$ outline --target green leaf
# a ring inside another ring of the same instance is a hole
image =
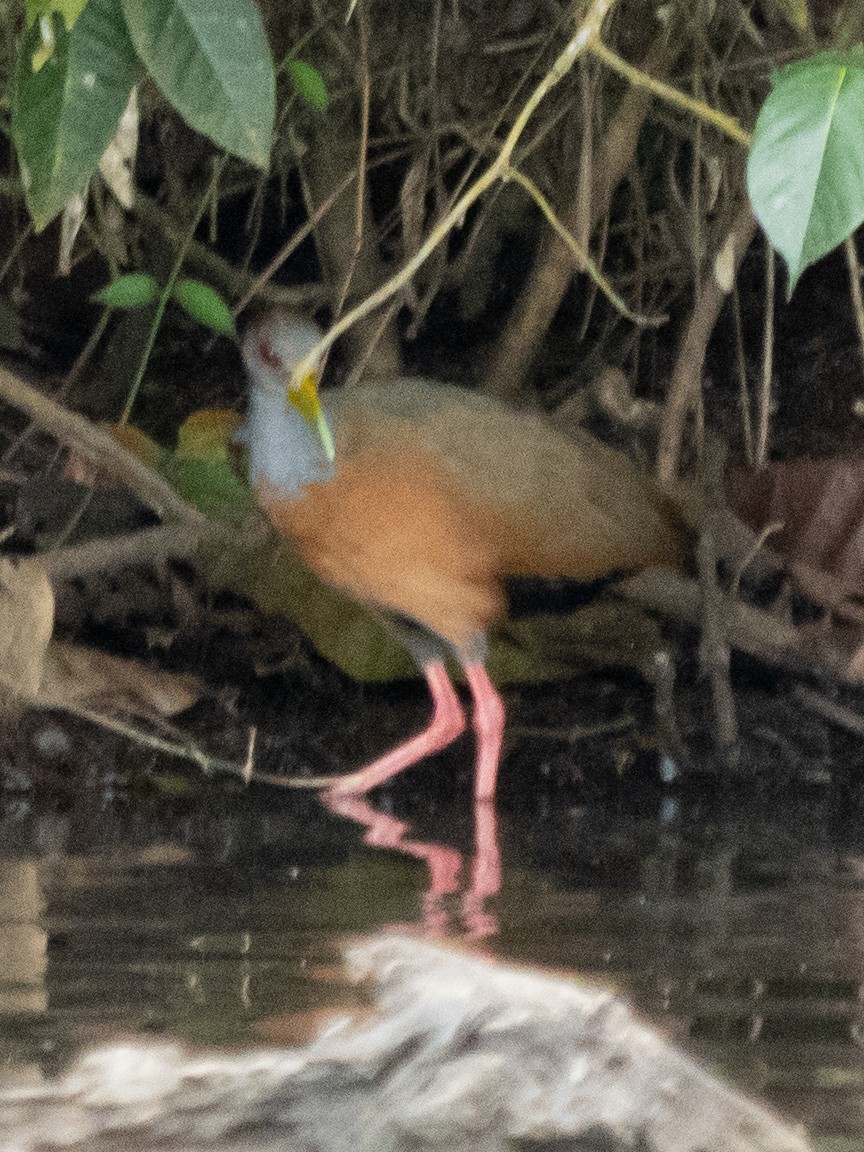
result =
[[[784,68],[775,75],[772,90],[761,110],[747,167],[747,184],[754,210],[771,243],[783,256],[789,268],[790,296],[803,270],[844,241],[864,220],[864,51],[858,49],[845,53],[823,53]]]
[[[193,319],[219,333],[231,336],[235,335],[236,331],[234,318],[228,306],[220,294],[206,283],[193,279],[181,279],[176,283],[171,295]]]
[[[313,66],[301,60],[292,59],[288,61],[287,68],[296,92],[302,97],[315,109],[322,112],[326,111],[329,103],[329,97],[323,77]]]
[[[66,28],[71,30],[86,5],[87,0],[26,0],[25,5],[26,24],[28,28],[38,20],[44,17],[51,17],[55,12],[63,16]]]
[[[138,53],[158,87],[189,124],[229,152],[264,169],[268,168],[275,111],[274,75],[271,58],[259,11],[252,0],[121,0],[130,34]]]
[[[177,449],[163,468],[164,475],[186,499],[212,518],[227,519],[248,515],[256,506],[255,498],[245,481],[238,478],[232,466],[232,454],[236,453],[234,440],[241,418],[237,412],[220,409],[204,409],[192,413],[179,429]]]
[[[230,519],[243,515],[249,515],[257,505],[252,491],[234,473],[228,460],[186,459],[175,456],[167,462],[164,471],[166,477],[183,497],[207,516],[216,519]]]
[[[86,197],[88,183],[115,132],[137,76],[136,56],[115,0],[90,0],[70,32],[59,15],[52,16],[53,51],[44,57],[43,21],[37,21],[24,36],[17,63],[12,104],[12,133],[19,160],[26,201],[37,231],[43,230],[74,196]],[[34,69],[34,57],[41,66]]]
[[[227,549],[223,544],[210,554],[204,549],[198,558],[207,579],[218,586],[232,589],[249,598],[264,612],[281,614],[296,621],[320,654],[356,679],[363,681],[384,681],[418,676],[417,668],[408,655],[370,611],[324,584],[304,565],[289,543],[277,535],[275,530],[264,539],[243,538],[238,532],[237,547]]]
[[[121,276],[93,295],[91,300],[116,308],[136,308],[155,301],[159,294],[159,286],[152,277],[144,273],[134,273]]]
[[[184,422],[178,430],[176,455],[183,459],[220,460],[229,461],[237,448],[238,433],[242,424],[242,418],[238,412],[228,409],[219,409],[211,408],[194,411]]]

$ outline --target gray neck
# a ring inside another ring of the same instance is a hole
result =
[[[334,471],[332,464],[327,461],[319,436],[287,401],[284,396],[253,387],[250,392],[248,415],[249,479],[253,485],[263,480],[282,490],[285,495],[298,494],[305,484],[332,479]]]

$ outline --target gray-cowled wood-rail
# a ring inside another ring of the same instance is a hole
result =
[[[454,741],[466,727],[462,709],[444,663],[451,654],[460,662],[473,698],[473,725],[477,739],[475,795],[484,800],[495,793],[505,718],[504,704],[485,670],[487,630],[504,608],[503,580],[510,575],[591,580],[615,572],[675,561],[681,553],[681,533],[661,495],[627,457],[588,435],[566,436],[541,415],[512,409],[487,396],[419,377],[364,383],[326,392],[319,403],[315,372],[298,384],[291,374],[321,337],[310,322],[276,313],[248,329],[242,350],[251,382],[248,431],[250,481],[275,528],[293,541],[304,561],[317,576],[386,617],[424,672],[434,704],[430,724],[421,732],[368,765],[333,782],[334,792],[363,793]]]

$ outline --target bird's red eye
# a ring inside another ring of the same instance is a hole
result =
[[[259,342],[259,355],[262,362],[268,367],[279,371],[282,367],[281,359],[267,339],[262,338]]]

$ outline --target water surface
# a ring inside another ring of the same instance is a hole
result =
[[[434,800],[419,798],[407,783],[372,798],[375,811],[406,823],[411,844],[443,846],[461,869],[451,892],[431,893],[427,858],[364,843],[360,827],[325,810],[314,795],[259,788],[229,793],[217,788],[197,796],[119,795],[94,803],[93,789],[62,805],[6,794],[0,867],[0,1040],[4,1081],[30,1081],[52,1071],[78,1046],[128,1033],[169,1034],[196,1044],[245,1045],[275,1033],[287,1042],[302,1036],[311,1013],[353,1002],[354,994],[339,973],[340,940],[394,925],[453,935],[475,932],[479,948],[503,959],[543,965],[610,983],[628,994],[644,1015],[732,1080],[809,1125],[825,1149],[864,1148],[864,1056],[859,1033],[864,966],[864,816],[819,788],[766,797],[622,787],[589,805],[549,787],[525,796],[506,786],[497,812],[496,843],[500,849],[501,893],[490,898],[472,893],[476,848],[470,789],[461,777],[441,785]]]

